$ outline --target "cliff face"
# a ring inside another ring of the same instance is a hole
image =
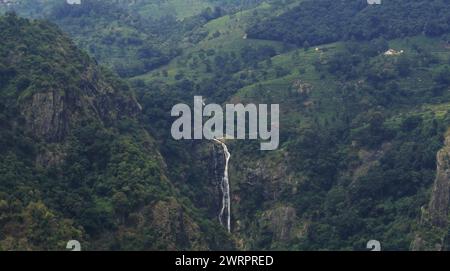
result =
[[[70,136],[76,128],[85,125],[90,122],[97,122],[102,124],[108,126],[118,121],[123,118],[135,118],[139,113],[140,107],[131,94],[127,95],[118,91],[117,86],[113,86],[101,73],[98,68],[92,63],[88,63],[80,74],[75,76],[80,77],[74,86],[61,85],[47,89],[29,89],[32,93],[27,97],[23,98],[19,101],[19,105],[21,114],[25,119],[25,124],[26,130],[30,132],[35,140],[48,144],[52,144],[53,150],[44,147],[37,157],[36,161],[38,165],[44,167],[53,166],[62,162],[65,155],[64,147],[68,136]],[[55,144],[59,146],[55,154]]]
[[[33,94],[28,98],[21,102],[21,111],[25,118],[30,129],[34,136],[47,142],[57,142],[63,140],[70,132],[70,130],[79,125],[83,118],[93,118],[104,123],[110,123],[116,120],[122,115],[134,117],[140,109],[137,102],[131,99],[131,97],[120,96],[109,83],[105,82],[103,78],[97,78],[99,71],[95,68],[91,66],[87,66],[85,71],[80,76],[79,89],[82,91],[76,92],[65,86],[61,86],[56,89],[43,90]]]
[[[447,131],[444,147],[438,151],[436,158],[437,168],[435,181],[433,187],[429,204],[427,208],[422,208],[422,214],[420,224],[420,228],[411,246],[411,250],[441,250],[445,249],[445,240],[447,237],[450,191],[450,135]]]
[[[23,19],[19,19],[10,14],[2,20],[2,36],[9,38],[3,42],[1,49],[1,64],[8,72],[2,83],[2,98],[8,101],[11,106],[16,106],[26,121],[25,127],[36,139],[49,143],[62,142],[71,132],[75,128],[87,120],[92,121],[98,121],[105,125],[110,125],[121,118],[126,117],[135,118],[140,108],[133,96],[128,86],[103,71],[85,54],[76,48],[72,42],[53,25],[38,21],[31,23]],[[37,37],[42,40],[37,41]]]
[[[446,228],[448,224],[449,197],[450,187],[450,136],[447,136],[445,140],[445,145],[437,154],[437,174],[433,189],[432,196],[428,210],[429,210],[429,214],[432,225],[442,228]]]

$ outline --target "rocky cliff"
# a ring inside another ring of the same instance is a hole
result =
[[[450,134],[448,131],[445,138],[444,147],[438,151],[436,158],[437,168],[436,173],[436,177],[431,194],[431,198],[427,208],[422,208],[422,212],[419,231],[411,246],[412,250],[445,250],[445,241],[447,237],[450,193]]]

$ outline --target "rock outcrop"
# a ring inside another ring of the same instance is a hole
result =
[[[436,178],[433,187],[430,201],[427,208],[422,208],[422,212],[419,231],[416,236],[411,246],[411,250],[441,250],[445,249],[445,240],[447,236],[450,190],[450,135],[448,131],[445,138],[445,144],[443,148],[438,151],[436,159],[437,165],[437,169]]]

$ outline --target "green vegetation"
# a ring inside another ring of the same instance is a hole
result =
[[[368,5],[366,0],[355,1],[351,0],[338,1],[330,0],[322,0],[320,1],[305,1],[296,7],[279,16],[260,22],[256,22],[248,31],[250,37],[284,41],[302,46],[306,44],[316,45],[345,40],[369,40],[380,37],[390,39],[408,36],[413,36],[424,33],[433,37],[442,35],[450,30],[448,22],[450,15],[449,0],[435,0],[431,1],[413,0],[408,1],[398,0],[387,1],[381,5]]]
[[[295,1],[237,1],[229,0],[193,1],[187,10],[184,1],[146,1],[132,6],[89,0],[85,6],[41,5],[44,15],[63,29],[41,21],[29,21],[10,14],[0,20],[0,32],[5,39],[0,43],[0,211],[0,249],[62,249],[68,239],[78,239],[90,249],[145,249],[364,250],[368,240],[379,239],[384,250],[409,250],[419,234],[425,244],[414,248],[431,249],[438,243],[448,250],[448,225],[436,225],[426,219],[436,173],[436,154],[442,147],[450,122],[450,55],[449,2],[445,0],[392,0],[380,5],[368,6],[366,1],[299,0]],[[194,95],[203,95],[209,103],[280,103],[280,149],[261,153],[255,141],[229,141],[232,206],[232,234],[227,234],[217,221],[221,193],[217,186],[221,164],[221,151],[208,141],[172,141],[170,130],[173,119],[170,115],[172,106],[181,102],[190,104]],[[88,54],[115,70],[125,81],[98,67]],[[30,15],[30,5],[19,14]],[[61,31],[67,31],[76,42],[72,42]],[[85,49],[87,53],[77,50],[74,43]]]
[[[256,8],[213,20],[204,26],[210,34],[195,46],[187,50],[168,65],[134,80],[141,101],[155,134],[170,130],[171,119],[169,115],[171,106],[180,101],[190,102],[194,94],[208,97],[209,102],[279,103],[281,108],[282,146],[280,150],[270,153],[260,153],[256,145],[248,142],[228,142],[232,153],[231,170],[233,195],[240,200],[232,206],[234,219],[239,221],[234,234],[242,241],[241,249],[338,249],[364,250],[366,241],[373,239],[380,240],[386,250],[408,250],[418,228],[421,207],[428,204],[430,191],[435,175],[435,155],[442,145],[444,133],[449,125],[449,102],[447,76],[450,53],[445,36],[438,38],[427,35],[396,39],[376,38],[369,41],[352,41],[332,43],[315,47],[300,45],[297,49],[281,41],[245,39],[245,26],[268,14],[284,14],[274,5],[264,4]],[[162,153],[171,156],[182,150],[177,156],[186,158],[169,166],[179,176],[202,170],[203,165],[185,168],[183,164],[200,159],[194,151],[207,146],[187,146],[171,141],[168,132],[157,136],[163,146],[174,146]],[[283,218],[283,212],[292,212],[294,218]],[[187,186],[184,191],[198,190],[197,186]],[[393,49],[394,55],[383,55],[389,49]]]
[[[11,10],[23,15],[35,18],[44,18],[55,23],[73,38],[79,47],[85,50],[99,62],[111,68],[122,77],[130,77],[143,74],[167,63],[173,58],[179,54],[182,48],[196,42],[204,33],[194,31],[199,27],[209,21],[240,8],[255,5],[259,0],[245,2],[242,6],[234,1],[219,2],[215,0],[173,0],[163,1],[159,0],[141,1],[131,4],[125,1],[84,0],[82,5],[68,5],[66,1],[54,0],[49,1],[31,0],[25,0],[11,6],[0,6],[0,10]]]
[[[13,13],[0,18],[0,35],[5,38],[0,45],[1,97],[0,116],[0,151],[0,207],[2,211],[0,225],[0,250],[64,250],[67,240],[76,239],[83,243],[83,249],[197,249],[220,248],[232,248],[219,224],[204,220],[205,213],[193,207],[189,200],[180,195],[167,177],[164,162],[152,137],[145,131],[140,123],[140,110],[132,91],[126,83],[99,69],[87,55],[76,48],[73,43],[54,26],[44,22],[19,19]]]

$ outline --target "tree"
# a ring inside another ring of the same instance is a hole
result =
[[[307,41],[306,40],[303,44],[303,47],[305,51],[309,50],[310,46],[310,43]]]
[[[450,70],[449,66],[445,66],[445,67],[439,69],[434,77],[435,82],[439,84],[447,85],[450,84]]]

